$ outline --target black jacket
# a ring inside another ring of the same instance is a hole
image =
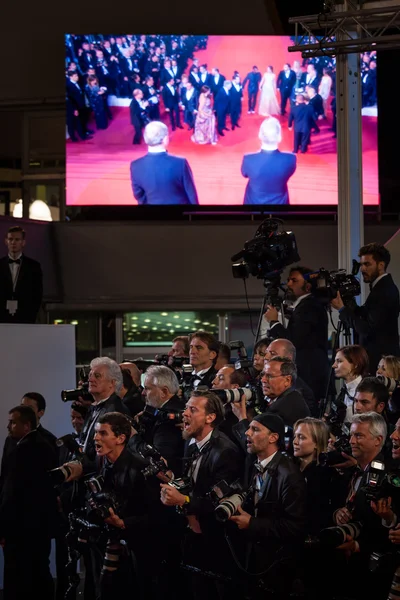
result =
[[[13,284],[7,256],[0,259],[0,322],[29,323],[35,323],[42,300],[43,291],[42,272],[40,263],[22,254],[20,267],[15,290],[13,293]],[[18,301],[18,307],[15,315],[12,317],[6,309],[7,301],[13,299]]]
[[[363,306],[345,307],[339,313],[340,320],[353,327],[358,335],[358,343],[363,346],[369,355],[370,363],[370,372],[375,372],[382,354],[400,356],[398,322],[400,308],[399,291],[393,280],[392,276],[388,274],[375,284]]]
[[[57,510],[56,499],[56,494],[48,476],[48,471],[58,466],[54,454],[48,442],[37,430],[33,430],[18,442],[14,450],[9,454],[7,467],[0,498],[0,537],[13,537],[29,531],[29,535],[51,536],[55,526]]]
[[[270,328],[268,335],[274,339],[281,338],[289,339],[296,348],[296,362],[299,376],[310,386],[317,402],[325,395],[329,371],[328,352],[328,317],[326,309],[317,299],[310,295],[305,298],[297,305],[289,319],[287,328],[279,323]]]
[[[303,397],[299,391],[292,388],[290,388],[266,407],[265,412],[269,412],[277,414],[282,418],[286,426],[292,427],[297,420],[310,416],[310,410]]]

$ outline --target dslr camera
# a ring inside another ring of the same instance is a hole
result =
[[[142,470],[142,474],[146,479],[150,477],[156,476],[165,483],[175,488],[184,495],[188,495],[191,490],[191,483],[189,478],[184,477],[171,479],[168,473],[170,470],[163,459],[161,455],[154,447],[149,444],[143,444],[139,450],[139,454],[148,461],[147,466]]]
[[[71,402],[79,400],[81,398],[85,401],[93,402],[93,398],[89,391],[89,384],[88,380],[90,368],[89,366],[85,366],[80,368],[79,375],[79,381],[82,382],[81,385],[74,389],[70,390],[61,390],[61,398],[63,402]]]
[[[393,492],[393,488],[400,488],[400,475],[396,473],[387,473],[385,465],[382,461],[373,460],[370,465],[365,485],[361,489],[364,493],[368,501],[376,501],[380,499],[389,497]]]
[[[232,484],[228,484],[224,479],[215,485],[210,491],[209,496],[215,507],[215,516],[218,522],[224,523],[237,512],[238,508],[242,506],[245,501],[250,494],[253,488],[244,489],[239,480],[234,481]]]
[[[231,350],[237,350],[238,358],[234,364],[235,369],[239,369],[243,370],[249,381],[255,380],[258,374],[256,370],[253,365],[253,361],[249,360],[245,346],[243,342],[239,340],[237,341],[233,341],[228,344]]]
[[[94,477],[91,477],[84,482],[88,492],[88,502],[89,508],[87,516],[89,522],[96,524],[102,524],[105,519],[110,516],[110,509],[112,509],[116,515],[118,514],[120,507],[115,494],[112,491],[103,491],[104,481],[103,476],[98,476]]]
[[[148,404],[146,404],[142,413],[138,421],[139,430],[144,431],[150,429],[154,426],[156,422],[172,422],[176,424],[179,424],[183,422],[183,415],[184,409],[171,411],[156,408]]]

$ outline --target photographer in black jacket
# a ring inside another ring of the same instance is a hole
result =
[[[332,306],[338,310],[340,320],[354,328],[358,336],[357,342],[366,349],[369,356],[371,373],[375,372],[380,359],[382,355],[391,354],[396,356],[400,355],[398,321],[400,306],[399,291],[392,278],[386,271],[390,261],[390,253],[384,246],[376,243],[371,243],[362,247],[359,252],[360,262],[360,269],[364,283],[368,283],[370,287],[370,293],[364,305],[360,307],[356,305],[345,306],[339,292],[335,299],[331,301]]]
[[[113,598],[126,589],[127,579],[134,574],[128,570],[135,568],[135,586],[138,593],[146,591],[146,597],[151,598],[151,586],[148,578],[151,577],[149,552],[152,548],[152,538],[150,513],[152,505],[158,504],[158,495],[152,493],[142,474],[145,462],[139,455],[133,455],[126,447],[131,434],[131,421],[124,415],[114,411],[100,416],[95,425],[94,443],[100,467],[100,472],[104,479],[102,491],[111,494],[115,499],[115,508],[108,508],[109,515],[104,521],[109,527],[108,538],[100,580],[101,598]],[[124,549],[120,539],[127,541],[128,549],[134,553],[134,561],[124,554]]]

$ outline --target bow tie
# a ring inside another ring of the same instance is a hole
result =
[[[8,260],[9,264],[16,264],[20,265],[21,264],[21,260],[20,258],[15,260],[10,258]]]

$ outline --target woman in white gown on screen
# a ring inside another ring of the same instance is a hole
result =
[[[264,74],[260,83],[261,96],[258,113],[263,116],[280,115],[280,107],[277,99],[276,86],[276,77],[273,71],[273,67],[268,65],[267,70]]]

